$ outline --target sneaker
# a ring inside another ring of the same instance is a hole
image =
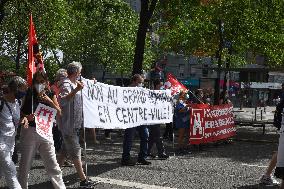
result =
[[[121,165],[124,166],[133,166],[137,163],[131,159],[122,159],[121,161]]]
[[[98,184],[97,183],[93,181],[85,179],[85,180],[80,182],[80,184],[79,188],[82,189],[94,189],[94,185]]]
[[[152,163],[144,159],[138,159],[137,163],[139,163],[141,165],[149,165]]]
[[[271,176],[263,175],[260,180],[260,183],[266,185],[279,185],[280,184],[275,178]]]

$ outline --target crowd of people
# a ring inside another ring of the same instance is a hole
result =
[[[68,65],[66,70],[60,69],[57,74],[55,85],[50,86],[48,78],[45,72],[41,71],[37,71],[33,76],[32,86],[29,86],[24,79],[18,76],[12,78],[8,85],[3,87],[3,94],[0,99],[1,106],[0,117],[0,158],[1,176],[5,176],[7,187],[15,189],[28,188],[29,171],[32,165],[32,160],[37,152],[43,161],[45,168],[54,188],[58,189],[62,189],[66,188],[63,181],[61,167],[64,163],[64,159],[67,157],[72,161],[80,179],[80,188],[93,188],[95,183],[87,179],[83,169],[81,157],[81,147],[79,141],[79,131],[82,126],[83,121],[82,116],[82,100],[81,91],[84,86],[82,82],[78,80],[81,73],[82,67],[79,62],[73,62]],[[57,110],[57,136],[60,136],[51,141],[43,137],[37,133],[34,113],[39,103],[53,108]],[[12,160],[12,155],[14,150],[16,133],[19,125],[21,125],[20,139],[19,146],[20,157],[18,175],[16,171],[15,164]]]
[[[83,128],[83,113],[82,94],[81,92],[84,87],[81,77],[82,65],[78,62],[71,62],[66,69],[59,69],[54,82],[52,86],[45,72],[39,71],[34,74],[32,85],[29,87],[25,80],[19,76],[15,76],[4,86],[0,98],[0,176],[5,176],[7,187],[15,189],[28,189],[29,174],[35,154],[39,153],[51,182],[56,189],[62,189],[66,188],[62,177],[62,173],[61,169],[67,158],[72,162],[80,180],[80,188],[94,188],[96,183],[88,179],[84,172],[82,160],[82,155],[80,141],[80,129]],[[169,158],[162,139],[173,140],[173,128],[178,129],[177,153],[181,154],[185,154],[189,152],[188,146],[185,140],[189,133],[190,108],[192,103],[203,104],[212,104],[212,94],[204,94],[203,90],[199,89],[194,93],[189,93],[186,91],[182,91],[178,94],[173,102],[174,110],[173,123],[166,124],[165,132],[162,136],[159,124],[149,126],[143,125],[125,129],[123,141],[123,147],[121,163],[122,166],[134,166],[135,164],[146,165],[151,165],[149,158],[153,158],[157,157],[162,160]],[[56,123],[53,128],[53,141],[47,140],[37,133],[34,113],[39,103],[53,108],[57,110]],[[18,174],[12,158],[14,151],[17,129],[20,129],[20,136],[19,149],[20,157]],[[261,179],[261,183],[274,182],[271,176],[273,168],[276,166],[277,158],[277,153],[275,153],[268,169]],[[140,149],[137,158],[131,158],[130,154],[133,140],[136,132],[138,132],[140,139]],[[142,75],[137,74],[132,77],[129,87],[142,87],[144,82]],[[163,83],[158,79],[153,81],[151,89],[156,90],[161,90]],[[225,104],[230,103],[226,93],[222,93],[220,103]],[[283,179],[282,175],[283,169],[278,167],[276,170],[276,176]],[[155,143],[157,150],[157,154],[153,154],[153,147]],[[106,137],[110,136],[108,130]]]
[[[2,94],[0,100],[0,156],[1,176],[5,177],[8,188],[28,188],[29,173],[35,154],[39,154],[44,164],[47,173],[54,187],[60,189],[66,188],[62,178],[62,173],[61,168],[64,164],[66,159],[70,160],[74,166],[78,174],[80,181],[80,188],[93,188],[95,183],[88,179],[84,173],[80,141],[80,130],[83,126],[83,115],[82,94],[81,92],[84,87],[81,76],[82,65],[78,62],[71,62],[66,69],[59,69],[55,78],[55,82],[51,85],[46,73],[43,71],[37,71],[33,76],[33,80],[30,87],[24,79],[18,76],[13,77],[7,86],[2,87]],[[126,166],[132,166],[136,164],[147,165],[152,163],[147,159],[157,157],[153,152],[153,146],[156,145],[158,158],[162,160],[169,158],[163,143],[163,138],[173,139],[173,124],[167,124],[165,133],[162,136],[159,124],[148,126],[143,125],[136,127],[125,129],[124,133],[123,146],[121,165]],[[175,111],[174,115],[175,125],[179,132],[178,145],[178,153],[183,153],[186,149],[184,138],[189,127],[189,95],[185,92],[181,92],[175,104]],[[34,113],[40,103],[53,108],[57,110],[56,123],[53,127],[53,141],[48,140],[37,133]],[[137,161],[130,157],[130,153],[133,139],[137,130],[139,134],[140,140],[140,152],[139,150]],[[12,154],[14,154],[15,142],[18,126],[20,131],[19,151],[20,155],[19,167],[18,174],[16,171],[15,164],[17,160],[12,161]],[[130,87],[142,87],[144,82],[142,75],[137,74],[132,77]],[[161,90],[163,83],[158,79],[153,82],[152,90]],[[107,138],[110,132],[106,132]]]

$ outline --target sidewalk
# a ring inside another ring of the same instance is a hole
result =
[[[258,121],[262,120],[271,122],[273,121],[274,113],[274,112],[276,108],[275,106],[269,106],[265,107],[258,107],[256,111],[256,120]],[[236,120],[241,120],[250,121],[255,119],[255,108],[242,108],[240,111],[240,108],[233,108],[234,110],[234,116]]]

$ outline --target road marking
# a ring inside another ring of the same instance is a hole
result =
[[[128,181],[113,179],[97,177],[90,177],[91,180],[99,182],[104,183],[115,185],[130,187],[133,187],[139,189],[177,189],[175,188],[165,187],[161,186],[153,185],[144,184],[136,182],[132,182]]]
[[[244,166],[253,167],[266,168],[268,167],[266,166],[260,165],[246,164],[241,164]]]

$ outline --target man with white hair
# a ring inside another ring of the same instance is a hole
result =
[[[88,180],[83,170],[81,158],[81,147],[79,143],[79,132],[83,122],[83,118],[82,113],[83,109],[81,93],[80,91],[84,88],[84,84],[77,79],[81,76],[82,65],[78,62],[71,62],[67,67],[67,78],[63,80],[60,88],[59,99],[60,105],[62,109],[62,114],[60,118],[59,125],[62,134],[63,140],[62,148],[58,158],[58,162],[60,166],[62,166],[67,156],[73,163],[80,178],[80,188],[86,188],[90,189],[93,188],[94,183]]]

